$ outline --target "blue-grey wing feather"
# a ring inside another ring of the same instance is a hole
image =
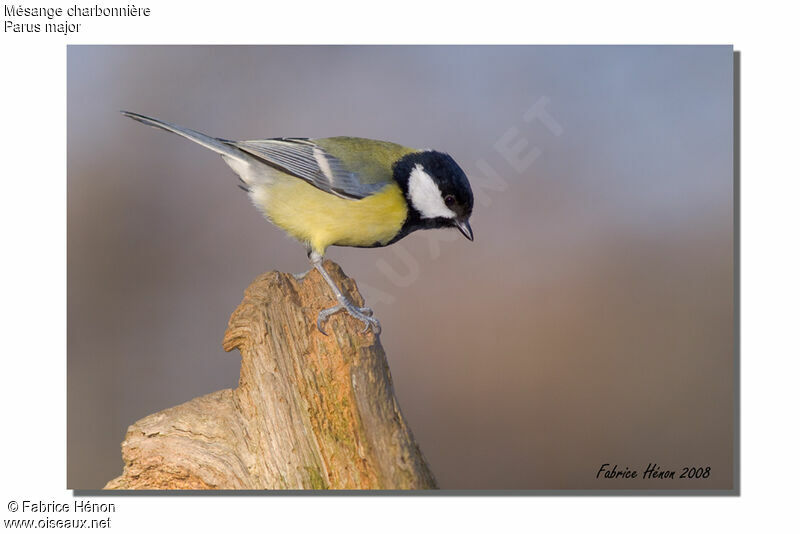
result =
[[[324,191],[344,198],[355,199],[363,198],[375,193],[384,187],[386,183],[364,183],[356,172],[346,169],[342,162],[308,139],[288,138],[240,141],[225,141],[229,144],[260,159],[284,172],[302,179]]]

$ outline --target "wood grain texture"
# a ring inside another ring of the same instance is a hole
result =
[[[328,337],[316,330],[316,313],[334,304],[329,287],[314,269],[302,278],[279,272],[264,273],[246,289],[244,299],[232,315],[222,344],[226,351],[239,350],[243,358],[238,388],[219,391],[143,418],[129,427],[122,449],[125,466],[122,475],[109,482],[104,489],[435,489],[436,482],[396,402],[385,354],[377,335],[361,332],[364,325],[343,313],[336,314],[327,322]],[[364,303],[355,285],[334,262],[325,261],[325,267],[340,287],[361,307]]]

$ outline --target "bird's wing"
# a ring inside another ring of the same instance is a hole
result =
[[[273,139],[238,141],[224,141],[228,144],[256,157],[265,163],[286,173],[299,178],[324,191],[347,199],[360,199],[375,193],[384,187],[390,181],[381,179],[377,181],[372,177],[362,177],[358,171],[346,167],[340,159],[331,155],[323,147],[311,140],[298,138],[279,138]]]

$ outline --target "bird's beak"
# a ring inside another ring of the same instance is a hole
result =
[[[456,220],[456,226],[465,237],[471,241],[475,238],[473,236],[473,232],[469,223],[468,220],[460,221],[462,220]]]

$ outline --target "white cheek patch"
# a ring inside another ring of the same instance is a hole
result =
[[[450,218],[455,218],[456,214],[445,205],[441,192],[436,184],[431,177],[420,164],[416,164],[409,177],[409,183],[408,187],[410,200],[414,208],[421,214],[422,218],[435,218],[439,217]]]

